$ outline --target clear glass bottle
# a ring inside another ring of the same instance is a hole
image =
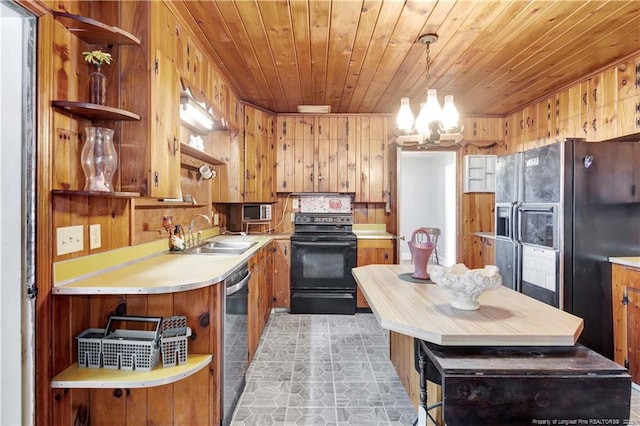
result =
[[[102,105],[106,105],[106,79],[105,75],[101,73],[101,69],[97,67],[97,70],[93,72],[89,75],[89,85],[90,103]]]
[[[117,165],[118,157],[113,142],[113,138],[114,130],[100,127],[85,127],[86,139],[81,154],[81,163],[83,171],[85,175],[85,182],[84,191],[114,192],[112,181]]]

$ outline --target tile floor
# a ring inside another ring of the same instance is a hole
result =
[[[267,325],[256,355],[247,373],[247,383],[232,420],[231,426],[310,425],[367,425],[411,425],[416,418],[416,414],[389,359],[388,332],[380,328],[372,314],[358,314],[354,316],[318,315],[292,315],[285,313],[273,313]],[[640,425],[640,391],[633,390],[632,394],[631,423]]]

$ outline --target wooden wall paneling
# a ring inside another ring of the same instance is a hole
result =
[[[123,400],[125,410],[124,415],[124,424],[130,425],[133,424],[148,423],[147,414],[150,407],[152,410],[155,405],[149,396],[149,390],[146,388],[138,388],[134,389],[122,389],[122,395],[118,396],[117,392],[112,394],[117,400]],[[159,315],[148,310],[148,297],[141,295],[129,295],[125,296],[126,304],[126,314],[140,316],[157,316]],[[116,322],[116,327],[121,327],[125,329],[137,329],[140,325],[135,323],[131,324],[125,323],[118,325]],[[151,330],[151,327],[147,325],[144,329]],[[105,418],[108,419],[108,412],[105,412]]]
[[[187,292],[174,293],[174,315],[186,315],[188,325],[192,330],[192,337],[189,342],[189,353],[214,353],[217,348],[215,342],[217,337],[216,326],[222,319],[214,315],[221,310],[213,310],[217,305],[217,294],[218,286],[212,286]],[[174,424],[217,424],[213,417],[215,400],[207,400],[212,394],[210,374],[213,373],[205,369],[187,379],[174,383]]]
[[[316,124],[315,128],[317,133],[316,142],[317,159],[315,162],[314,187],[314,191],[319,192],[335,192],[336,190],[331,186],[330,165],[330,156],[336,155],[330,151],[330,128],[331,130],[330,118],[326,116],[318,116],[316,119]]]
[[[257,183],[256,177],[259,172],[257,170],[259,163],[257,158],[259,154],[256,137],[258,132],[256,123],[261,116],[261,112],[250,106],[245,105],[244,110],[244,147],[245,157],[244,166],[245,182],[244,201],[251,202],[258,200]]]
[[[91,420],[91,424],[106,425],[111,424],[122,425],[126,424],[126,395],[124,389],[90,389],[89,417]],[[87,297],[88,303],[89,320],[85,327],[105,328],[110,315],[143,314],[130,309],[128,301],[126,296],[114,295],[107,296],[95,296]],[[76,317],[71,320],[76,323]]]
[[[47,425],[60,424],[56,416],[56,399],[63,397],[63,390],[51,391],[50,380],[56,371],[53,365],[54,359],[51,355],[52,336],[54,327],[52,320],[52,300],[49,296],[53,280],[51,264],[54,251],[52,247],[55,242],[52,235],[53,221],[51,213],[53,209],[50,192],[52,188],[53,163],[52,159],[54,148],[51,142],[55,135],[53,123],[53,110],[50,103],[54,95],[53,82],[55,78],[54,55],[54,28],[58,27],[51,15],[47,14],[40,17],[37,22],[37,41],[36,45],[38,62],[36,84],[38,95],[35,101],[37,105],[36,125],[38,129],[35,136],[37,147],[35,155],[37,156],[36,191],[35,200],[38,207],[36,211],[36,237],[35,276],[41,296],[35,299],[36,316],[35,345],[36,364],[35,369],[35,419],[38,424]]]
[[[147,400],[142,404],[146,409],[146,424],[161,424],[174,420],[174,386],[170,384],[168,385],[152,387],[147,389]],[[145,296],[147,305],[147,315],[154,316],[168,317],[174,315],[174,309],[173,294],[159,294]]]
[[[42,354],[45,358],[51,362],[52,372],[52,376],[62,371],[69,366],[73,358],[73,352],[72,343],[74,339],[70,313],[72,308],[71,298],[63,297],[52,303],[52,314],[49,320],[57,326],[55,328],[57,341],[51,342],[47,345],[47,352]],[[55,424],[63,424],[68,423],[73,414],[73,402],[72,395],[63,389],[52,390],[48,385],[48,390],[47,394],[51,397],[50,401],[53,409],[51,413],[40,413],[43,419],[46,417],[51,416]],[[49,377],[46,384],[50,383]]]

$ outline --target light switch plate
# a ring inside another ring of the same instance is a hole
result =
[[[99,224],[93,224],[89,226],[90,241],[89,239],[90,244],[90,248],[91,250],[96,249],[101,247],[101,225]]]
[[[79,225],[76,226],[60,227],[56,229],[56,241],[57,255],[62,255],[84,250],[83,249],[83,226]]]

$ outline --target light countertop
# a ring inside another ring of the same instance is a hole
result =
[[[473,235],[483,238],[491,239],[495,239],[496,237],[495,233],[493,232],[474,232]]]
[[[634,267],[636,268],[640,268],[640,257],[609,257],[609,262],[626,266]]]
[[[358,239],[393,239],[396,237],[392,234],[387,232],[385,224],[354,224],[351,231],[355,234]]]
[[[397,275],[413,271],[413,265],[369,265],[353,268],[353,275],[380,325],[384,328],[440,345],[451,346],[571,346],[575,344],[583,328],[583,320],[573,315],[502,286],[495,290],[485,292],[479,299],[481,307],[476,311],[462,311],[451,307],[452,296],[445,290],[434,284],[414,283],[401,280]]]
[[[273,240],[272,236],[253,236],[243,237],[217,237],[217,239],[230,239],[244,238],[259,243],[240,255],[182,254],[164,252],[148,256],[122,265],[109,268],[99,272],[78,277],[62,282],[56,282],[52,290],[54,294],[76,295],[83,294],[145,294],[168,293],[197,289],[218,283],[224,280],[228,275],[254,255],[261,247]]]

